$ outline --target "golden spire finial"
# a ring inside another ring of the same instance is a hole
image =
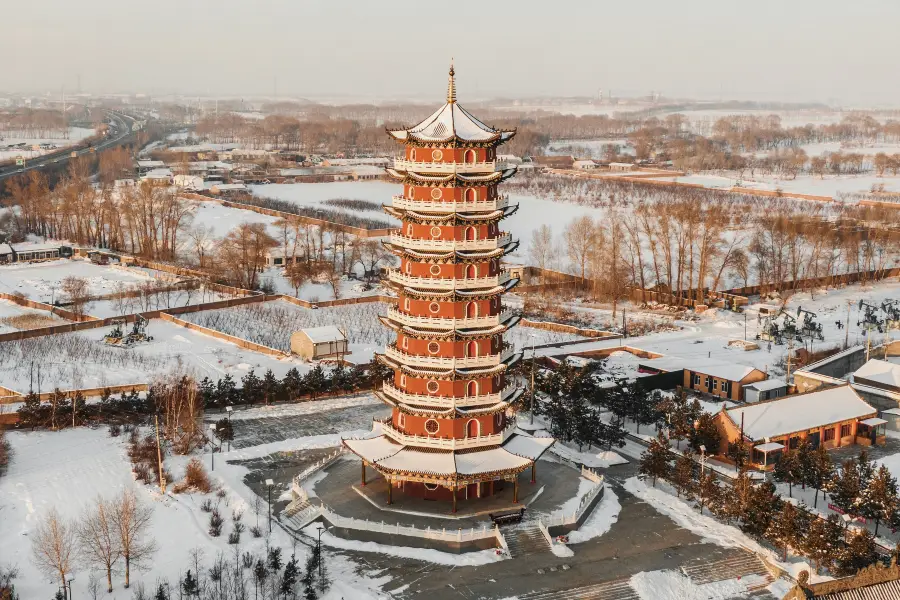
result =
[[[453,60],[451,57],[451,63],[449,71],[448,80],[448,84],[447,103],[454,103],[456,99],[455,78],[454,80],[455,72],[453,64]]]

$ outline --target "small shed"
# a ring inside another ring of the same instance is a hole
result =
[[[304,329],[294,333],[290,339],[291,352],[306,360],[317,360],[328,358],[341,357],[349,353],[347,338],[336,326],[323,326]]]
[[[787,385],[785,381],[777,379],[767,379],[742,386],[744,389],[744,400],[747,402],[755,402],[777,398],[786,395],[787,391]]]

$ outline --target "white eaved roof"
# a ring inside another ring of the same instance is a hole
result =
[[[460,474],[470,475],[522,468],[530,465],[532,461],[513,454],[502,448],[494,448],[489,450],[482,450],[474,452],[457,453],[455,459],[457,469]]]
[[[735,363],[707,359],[692,363],[686,363],[684,368],[693,372],[731,381],[740,381],[749,375],[754,371],[760,371],[754,367]]]
[[[536,438],[517,431],[502,447],[509,452],[515,455],[529,459],[533,461],[540,457],[556,440],[550,437]]]
[[[769,442],[754,447],[753,449],[766,453],[782,449],[784,448],[784,445],[779,443],[773,442]]]
[[[138,160],[137,163],[139,167],[144,168],[152,169],[165,167],[165,163],[163,161],[155,160]]]
[[[484,124],[455,102],[448,102],[419,124],[407,130],[392,130],[390,133],[399,139],[405,139],[410,134],[425,141],[446,141],[455,137],[468,141],[485,141],[495,139],[500,132]]]
[[[740,407],[727,410],[727,415],[735,425],[740,426],[743,416],[743,427],[745,435],[752,440],[761,440],[820,427],[839,422],[868,417],[876,413],[876,409],[861,399],[859,395],[848,385],[800,395],[783,397],[777,400]]]
[[[767,379],[764,380],[744,385],[743,388],[751,388],[758,391],[768,391],[788,387],[785,381],[778,379]]]
[[[405,448],[390,457],[379,461],[378,465],[391,470],[438,475],[451,475],[457,472],[453,452],[422,452]]]
[[[323,327],[308,328],[300,330],[314,343],[322,343],[342,341],[346,341],[346,338],[340,330],[335,326],[321,326]]]
[[[12,254],[12,249],[10,245],[6,243],[2,243],[1,245],[0,243],[0,255]]]
[[[376,437],[365,439],[347,439],[343,440],[344,444],[353,452],[368,462],[373,463],[377,462],[395,454],[403,448],[401,445],[395,443],[385,436],[381,435]]]
[[[900,365],[895,364],[883,360],[873,359],[870,360],[853,373],[854,380],[858,377],[887,386],[900,389]]]

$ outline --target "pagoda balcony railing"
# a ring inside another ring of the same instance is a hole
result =
[[[443,330],[476,328],[497,326],[510,318],[515,314],[513,309],[504,307],[498,315],[492,315],[457,318],[450,318],[415,316],[404,313],[395,307],[388,308],[387,318],[404,325],[439,329]]]
[[[388,269],[387,273],[389,281],[404,286],[440,290],[461,290],[498,287],[511,280],[510,272],[504,271],[497,275],[474,278],[453,278],[419,277],[406,274],[397,269]]]
[[[418,173],[439,174],[447,174],[460,173],[464,174],[479,173],[487,173],[508,168],[507,163],[496,161],[491,161],[470,163],[462,162],[435,162],[413,161],[402,158],[396,158],[394,162],[394,168],[399,171],[410,171]]]
[[[508,195],[492,199],[471,201],[442,201],[409,199],[401,195],[394,195],[392,199],[392,206],[396,209],[420,212],[449,213],[455,212],[468,213],[500,210],[506,208],[509,204]]]
[[[514,347],[508,346],[497,354],[488,354],[480,356],[460,357],[452,357],[432,356],[408,354],[388,344],[385,353],[387,357],[406,365],[413,366],[445,368],[449,369],[460,368],[471,368],[497,366],[512,357],[515,353]]]
[[[501,392],[497,393],[460,397],[444,397],[427,394],[413,394],[405,392],[397,388],[386,380],[381,388],[384,394],[401,403],[415,405],[443,408],[478,406],[491,406],[504,401],[513,396],[517,389],[514,384],[508,384]]]
[[[385,419],[374,419],[380,426],[383,434],[397,442],[403,445],[450,450],[458,450],[503,444],[515,431],[515,419],[510,419],[502,431],[495,434],[461,438],[447,438],[407,434],[395,428],[389,417]]]
[[[505,246],[512,241],[511,233],[503,232],[496,237],[471,240],[451,240],[414,238],[405,236],[398,233],[392,233],[390,237],[391,243],[406,248],[418,250],[430,250],[447,251],[460,250],[464,251],[471,250],[491,250]]]

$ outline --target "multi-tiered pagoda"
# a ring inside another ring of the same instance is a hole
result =
[[[514,130],[497,130],[481,122],[456,102],[454,67],[450,66],[447,103],[422,122],[410,128],[387,131],[406,148],[388,173],[403,184],[403,191],[385,211],[403,222],[385,245],[400,258],[400,267],[388,271],[388,284],[397,291],[398,303],[381,321],[397,333],[396,342],[377,358],[394,370],[394,376],[376,395],[393,409],[391,417],[376,423],[377,437],[343,441],[362,461],[363,485],[368,464],[388,481],[388,504],[396,487],[407,495],[452,501],[454,513],[458,500],[487,497],[513,484],[513,502],[518,501],[518,474],[531,468],[534,481],[534,462],[554,441],[549,438],[534,438],[517,429],[510,405],[521,393],[507,372],[520,357],[503,339],[503,334],[519,320],[501,301],[503,295],[518,283],[501,267],[501,259],[519,244],[499,228],[500,222],[518,208],[498,193],[498,184],[516,172],[497,160],[497,148],[516,134]]]

